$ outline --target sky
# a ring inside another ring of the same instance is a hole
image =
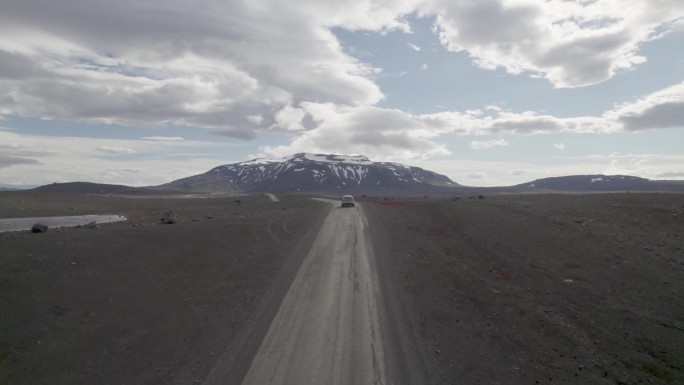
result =
[[[216,166],[260,157],[277,158],[301,152],[364,155],[375,161],[389,161],[422,167],[448,176],[457,183],[473,186],[513,185],[544,177],[583,174],[623,174],[655,179],[684,179],[684,1],[675,0],[300,0],[293,2],[269,0],[132,1],[88,0],[3,0],[0,4],[0,187],[36,186],[56,182],[85,181],[143,186],[156,185],[207,171]]]

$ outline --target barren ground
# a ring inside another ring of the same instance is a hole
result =
[[[431,384],[599,384],[684,384],[684,194],[597,194],[593,195],[546,195],[500,196],[452,201],[377,200],[374,205],[367,204],[371,219],[383,225],[377,238],[381,263],[408,316],[410,327],[419,343]]]
[[[595,384],[684,383],[684,194],[594,194],[590,195],[504,195],[462,200],[366,200],[363,204],[374,245],[375,262],[385,303],[380,316],[388,356],[399,365],[392,383],[469,384]],[[0,194],[0,217],[96,214],[122,214],[131,218],[128,222],[105,224],[96,229],[52,229],[43,235],[26,232],[0,234],[0,384],[202,384],[220,359],[234,363],[225,374],[229,384],[241,382],[330,206],[304,197],[281,196],[278,203],[265,196],[203,199],[133,198],[4,192]],[[180,224],[158,225],[161,212],[175,210]]]
[[[329,205],[304,198],[281,196],[281,202],[273,202],[267,197],[239,197],[240,205],[232,198],[196,199],[161,199],[33,194],[24,192],[0,194],[0,217],[113,213],[127,215],[130,221],[101,225],[96,229],[54,228],[43,234],[25,232],[0,234],[0,384],[186,384],[201,383],[218,358],[241,332],[262,333],[265,327],[258,318],[269,318],[275,301],[279,303],[298,267],[296,248],[314,233]],[[180,224],[159,225],[160,213],[174,209]],[[245,364],[237,360],[233,376],[240,376]],[[244,343],[242,354],[249,355],[254,346]]]

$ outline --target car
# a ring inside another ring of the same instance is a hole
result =
[[[353,196],[351,195],[344,195],[341,199],[341,207],[353,207],[355,206],[355,202]]]

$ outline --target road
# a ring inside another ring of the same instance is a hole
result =
[[[332,207],[281,304],[259,348],[243,381],[242,385],[292,384],[386,384],[387,368],[378,311],[379,307],[379,289],[372,261],[372,248],[367,233],[367,221],[362,207],[340,208],[338,202],[330,201]]]

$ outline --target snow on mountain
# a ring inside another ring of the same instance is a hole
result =
[[[406,190],[438,186],[459,186],[447,177],[421,168],[386,162],[373,162],[364,156],[300,153],[288,157],[277,159],[254,159],[249,161],[219,166],[205,173],[176,181],[164,186],[188,190],[253,192],[357,192],[371,193],[376,191]]]
[[[553,177],[535,180],[531,182],[518,185],[516,187],[528,189],[559,191],[647,191],[656,190],[662,188],[661,183],[647,179],[638,177],[622,175],[575,175],[573,176]]]

